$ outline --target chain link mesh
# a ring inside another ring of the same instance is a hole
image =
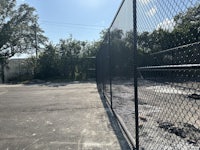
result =
[[[135,116],[134,87],[134,73],[133,69],[134,65],[133,46],[134,48],[133,38],[137,38],[137,60],[138,67],[137,71],[138,75],[139,123],[139,141],[141,149],[150,150],[199,150],[200,148],[200,54],[200,0],[137,0],[137,37],[133,37],[133,0],[124,0],[108,31],[97,55],[97,82],[99,87],[113,109],[120,117],[131,134],[132,138],[135,139]]]

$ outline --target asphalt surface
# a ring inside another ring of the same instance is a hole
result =
[[[35,149],[42,150],[98,150],[128,150],[129,148],[127,143],[123,136],[117,123],[103,101],[100,98],[95,83],[61,83],[57,84],[47,83],[42,84],[22,85],[0,85],[0,150],[31,150]]]

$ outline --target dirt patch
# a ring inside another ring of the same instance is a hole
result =
[[[138,91],[139,103],[139,116],[140,138],[140,147],[146,150],[162,149],[165,150],[169,149],[178,150],[199,150],[200,144],[200,135],[199,131],[200,127],[200,122],[199,118],[200,114],[200,102],[197,98],[196,99],[197,95],[192,95],[194,93],[198,93],[198,88],[192,88],[182,87],[180,83],[179,87],[174,84],[169,84],[146,81],[142,80],[144,81],[139,81]],[[112,85],[113,91],[113,107],[116,113],[118,113],[123,120],[134,139],[135,137],[135,115],[134,94],[134,89],[132,81],[114,81]],[[188,87],[192,87],[193,83],[187,83]],[[189,94],[193,97],[189,97]]]
[[[194,94],[196,93],[188,95],[189,98],[196,99],[200,100],[200,95],[198,94]]]
[[[196,146],[200,144],[200,129],[196,128],[195,126],[188,123],[180,123],[180,122],[175,124],[168,122],[158,121],[158,127],[161,128],[170,133],[180,137],[182,138],[190,144],[192,144],[196,145]]]

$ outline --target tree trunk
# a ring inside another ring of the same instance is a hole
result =
[[[4,66],[4,62],[2,60],[1,65],[1,77],[2,83],[5,83],[5,79]]]

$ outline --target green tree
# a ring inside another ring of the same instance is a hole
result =
[[[96,54],[99,48],[101,42],[99,41],[96,41],[92,42],[85,42],[85,44],[82,50],[83,56],[82,54],[83,58],[92,57],[96,56]]]
[[[16,0],[1,0],[0,3],[0,59],[2,71],[2,79],[4,82],[4,74],[3,72],[6,60],[11,57],[15,55],[17,53],[26,53],[31,52],[35,47],[36,49],[36,45],[44,44],[47,39],[43,34],[43,30],[39,28],[39,26],[37,23],[38,18],[35,14],[35,9],[25,4],[20,5],[17,9],[16,4]],[[37,34],[37,40],[36,37],[36,32]]]
[[[37,77],[42,79],[46,79],[58,77],[60,75],[59,68],[59,57],[58,52],[56,47],[50,43],[51,44],[46,45],[46,46],[43,53],[41,53],[37,62],[38,64],[38,70]]]
[[[174,19],[176,23],[175,27],[172,33],[175,38],[180,39],[176,41],[176,45],[183,45],[200,41],[200,8],[200,4],[196,4],[194,7],[190,7],[185,13],[180,13],[175,16]]]
[[[67,79],[74,80],[75,78],[75,73],[77,69],[76,62],[79,57],[80,59],[82,47],[82,42],[74,39],[71,37],[65,40],[61,39],[58,45],[57,45],[60,57],[61,57],[60,64],[60,68],[63,76],[69,78]]]

